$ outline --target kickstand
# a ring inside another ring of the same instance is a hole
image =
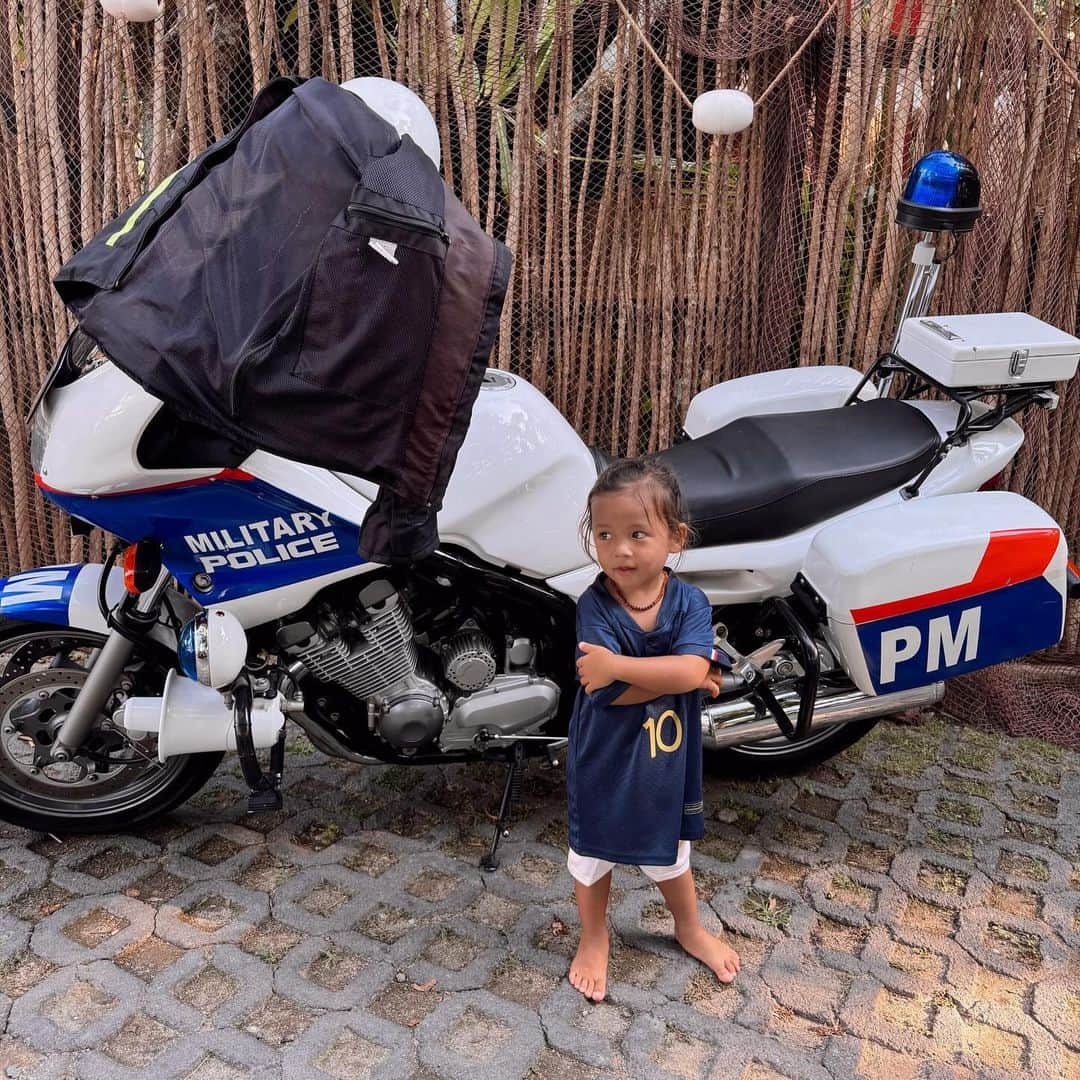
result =
[[[500,862],[496,857],[496,852],[501,839],[509,836],[509,827],[512,813],[515,805],[520,799],[521,785],[525,770],[525,753],[523,744],[519,742],[514,747],[512,760],[509,764],[508,774],[502,797],[498,820],[496,824],[488,853],[479,860],[479,867],[490,873],[498,868]]]

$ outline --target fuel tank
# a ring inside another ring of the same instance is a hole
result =
[[[531,576],[547,578],[581,566],[588,561],[578,541],[578,527],[589,490],[597,476],[593,455],[556,407],[522,377],[489,368],[474,406],[470,427],[460,451],[438,519],[441,541],[458,544],[495,563],[513,565]]]

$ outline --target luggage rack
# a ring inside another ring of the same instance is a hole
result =
[[[845,406],[857,404],[864,387],[877,375],[890,382],[894,375],[904,375],[904,382],[898,395],[899,400],[908,400],[930,391],[937,391],[959,406],[958,424],[941,442],[937,452],[917,477],[900,491],[904,498],[916,497],[924,481],[953,447],[963,445],[973,434],[992,430],[1006,419],[1034,405],[1052,410],[1058,406],[1059,396],[1053,388],[1055,383],[1031,383],[1013,386],[958,388],[948,387],[890,350],[878,356],[845,401]],[[1000,398],[995,406],[976,412],[972,403],[991,394]]]

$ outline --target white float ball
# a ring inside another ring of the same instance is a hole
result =
[[[746,129],[753,122],[754,104],[752,98],[744,92],[731,89],[718,89],[705,92],[697,97],[693,103],[692,120],[695,127],[708,134],[718,134],[729,135]]]
[[[145,22],[154,20],[162,14],[162,0],[101,0],[102,6],[106,13],[116,18],[134,22]]]

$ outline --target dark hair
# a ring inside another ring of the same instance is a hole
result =
[[[688,516],[676,475],[666,464],[654,458],[647,457],[618,459],[609,464],[598,477],[588,494],[586,506],[579,525],[579,534],[585,553],[591,557],[590,545],[592,538],[592,500],[594,496],[624,491],[637,487],[648,491],[653,513],[675,534],[684,526],[687,531],[686,547],[696,540],[694,531],[686,520]],[[649,510],[643,497],[642,505]]]

